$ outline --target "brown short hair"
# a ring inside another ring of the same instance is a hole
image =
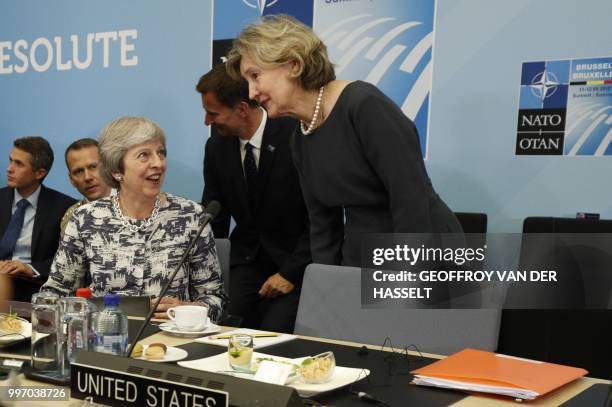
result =
[[[48,141],[41,137],[33,136],[31,137],[25,137],[14,140],[13,146],[28,153],[32,156],[32,160],[31,164],[34,171],[41,169],[45,169],[48,174],[52,166],[54,159],[53,151]]]
[[[90,147],[94,147],[98,148],[99,144],[98,141],[92,138],[82,138],[75,141],[69,145],[65,151],[65,160],[67,168],[68,164],[67,157],[69,152],[75,150],[80,150],[84,148]]]
[[[240,77],[240,62],[242,55],[247,55],[259,66],[265,69],[274,68],[286,63],[295,62],[298,67],[295,76],[303,88],[310,90],[317,89],[335,79],[335,74],[333,65],[329,60],[326,46],[310,28],[292,17],[283,14],[265,16],[258,22],[245,27],[234,41],[231,49],[228,54],[227,68],[230,75],[235,78]]]
[[[209,92],[213,92],[219,101],[226,106],[232,108],[244,101],[254,108],[259,106],[257,102],[249,99],[249,93],[248,84],[241,76],[237,79],[232,78],[228,73],[224,64],[216,64],[210,71],[202,76],[196,86],[196,90],[203,95]]]

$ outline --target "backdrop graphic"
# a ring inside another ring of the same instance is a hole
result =
[[[336,65],[336,74],[339,79],[364,80],[375,85],[390,97],[417,126],[419,133],[423,155],[427,157],[427,150],[429,103],[433,65],[432,55],[434,34],[433,25],[435,4],[434,0],[409,0],[345,1],[315,0],[315,10],[314,29],[326,44],[331,58]]]
[[[523,63],[522,67],[516,151],[516,155],[542,155],[595,156],[612,155],[612,117],[609,112],[612,107],[612,58],[589,58],[583,59],[544,61]]]
[[[401,106],[415,88],[420,95],[411,109],[427,150],[427,168],[436,189],[453,210],[483,212],[489,215],[489,232],[521,231],[523,218],[535,215],[574,216],[576,212],[594,212],[612,218],[612,194],[609,184],[612,163],[604,157],[591,160],[592,155],[610,155],[608,140],[610,128],[608,84],[576,85],[571,82],[602,80],[606,78],[556,78],[569,86],[564,129],[564,156],[573,155],[572,150],[587,129],[591,135],[574,152],[578,159],[544,156],[516,155],[517,113],[523,61],[545,62],[556,76],[553,61],[595,60],[610,54],[608,21],[612,8],[610,0],[585,0],[577,3],[552,0],[491,1],[487,0],[343,0],[184,0],[177,3],[159,0],[107,1],[56,0],[52,3],[26,0],[0,4],[0,151],[0,166],[4,169],[13,138],[37,133],[51,140],[58,158],[46,184],[76,196],[68,181],[62,155],[69,142],[79,137],[95,136],[109,120],[124,114],[145,115],[159,122],[168,134],[169,167],[165,190],[197,200],[201,199],[203,146],[210,131],[204,126],[200,97],[193,89],[198,78],[211,67],[212,40],[230,42],[243,26],[267,13],[283,12],[295,15],[327,38],[331,57],[339,66],[339,78],[372,80]],[[587,87],[597,98],[573,98]],[[429,75],[432,86],[415,86]],[[412,74],[401,69],[414,66]],[[575,72],[584,74],[587,70],[577,67]]]
[[[516,155],[561,155],[563,151],[568,88],[569,68],[569,61],[540,61],[524,63],[522,67],[516,150]]]
[[[3,169],[14,138],[29,135],[41,135],[53,144],[56,160],[45,184],[75,196],[79,194],[69,185],[63,154],[68,144],[77,138],[97,136],[101,128],[112,119],[124,115],[141,115],[156,120],[166,132],[169,155],[166,191],[199,200],[203,183],[201,174],[204,142],[208,132],[204,126],[202,110],[198,95],[194,90],[198,77],[210,68],[212,4],[211,0],[188,0],[177,2],[158,0],[137,0],[126,2],[119,0],[92,1],[64,0],[49,2],[25,0],[1,4],[0,9],[0,153]]]
[[[247,25],[256,21],[263,16],[273,14],[289,14],[301,21],[308,26],[312,26],[313,12],[313,0],[219,0],[215,1],[214,18],[214,29],[213,40],[231,39],[236,38],[241,29]]]
[[[231,45],[231,39],[235,38],[243,27],[268,14],[284,13],[292,15],[315,30],[326,44],[332,61],[336,66],[337,77],[341,79],[364,80],[376,85],[399,105],[407,116],[414,121],[419,131],[423,155],[426,156],[429,95],[431,84],[433,34],[434,0],[419,0],[399,1],[395,0],[357,1],[304,0],[300,1],[280,0],[265,1],[247,0],[232,0],[215,2],[213,45],[213,63],[220,62]]]
[[[213,44],[213,51],[212,64],[223,62],[226,54],[231,47],[233,39],[237,37],[240,31],[247,25],[255,22],[265,15],[276,14],[288,14],[296,18],[308,26],[312,26],[313,12],[313,5],[312,0],[290,1],[292,0],[226,0],[215,2],[214,15]]]
[[[566,140],[563,154],[571,156],[578,155],[605,156],[612,155],[612,57],[602,58],[577,59],[571,60],[570,81],[570,87],[567,110]]]
[[[553,0],[491,1],[483,0],[439,0],[436,8],[435,55],[431,104],[428,171],[437,190],[453,210],[484,212],[489,216],[488,229],[493,232],[520,232],[525,216],[554,216],[575,217],[577,212],[601,213],[602,218],[612,218],[612,192],[608,175],[612,170],[612,161],[605,157],[596,160],[586,156],[570,160],[560,156],[519,156],[515,154],[517,122],[517,103],[519,99],[522,62],[527,61],[555,61],[571,59],[584,59],[610,54],[610,45],[604,34],[610,32],[605,14],[612,13],[612,1],[596,0],[561,2]],[[587,13],[583,10],[598,10]]]

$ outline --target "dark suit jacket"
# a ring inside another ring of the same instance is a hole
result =
[[[40,280],[44,282],[48,278],[50,267],[56,252],[58,246],[60,234],[60,222],[65,212],[76,200],[55,190],[47,188],[43,185],[40,192],[33,228],[31,248],[31,264],[41,275]],[[14,188],[5,187],[0,190],[0,237],[3,235],[10,221],[12,214],[12,207],[14,196]]]
[[[258,191],[254,213],[249,208],[247,197],[247,188],[241,161],[239,138],[229,136],[212,136],[206,143],[204,166],[204,177],[205,185],[202,200],[204,205],[214,200],[218,200],[223,208],[212,224],[213,232],[216,238],[228,237],[230,225],[230,216],[234,218],[236,225],[230,237],[231,243],[231,266],[250,263],[260,250],[265,250],[277,267],[280,274],[296,286],[301,286],[304,269],[311,261],[307,211],[304,202],[299,183],[298,176],[292,161],[289,145],[290,136],[298,123],[291,118],[272,119],[268,118],[263,136],[260,154],[258,176]]]

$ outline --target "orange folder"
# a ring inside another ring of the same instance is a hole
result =
[[[588,373],[585,369],[578,368],[526,359],[484,351],[469,349],[465,349],[446,358],[411,372],[415,377],[415,383],[418,384],[475,391],[482,391],[530,399],[538,397],[564,385]]]

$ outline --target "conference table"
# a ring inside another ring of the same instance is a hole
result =
[[[370,376],[348,387],[356,391],[364,391],[387,403],[391,406],[454,406],[458,407],[481,406],[489,406],[496,407],[524,405],[535,406],[556,406],[572,398],[596,383],[609,383],[608,381],[585,377],[568,384],[557,390],[535,400],[518,403],[513,398],[474,394],[417,386],[410,383],[412,377],[409,371],[426,365],[445,356],[412,351],[404,352],[381,350],[379,346],[366,344],[367,352],[362,351],[365,344],[321,338],[298,336],[296,339],[261,349],[260,352],[277,356],[296,357],[316,354],[329,350],[334,351],[338,365],[363,368],[368,368],[371,372]],[[164,321],[154,320],[151,326],[147,326],[142,344],[159,342],[184,349],[189,353],[187,360],[196,359],[223,353],[227,350],[219,346],[194,342],[192,338],[176,336],[160,330],[157,325]],[[372,406],[373,404],[360,400],[345,387],[312,398],[326,406]],[[29,360],[29,340],[0,349],[0,359]],[[82,400],[70,399],[69,401],[21,402],[12,405],[25,406],[77,406],[84,405]],[[21,374],[16,377],[20,386],[54,386],[28,379]],[[140,317],[129,317],[130,335],[134,335],[144,319]],[[24,303],[19,304],[13,303],[11,309],[26,317],[30,304]],[[235,328],[223,327],[222,332]],[[0,381],[0,387],[8,383]]]

